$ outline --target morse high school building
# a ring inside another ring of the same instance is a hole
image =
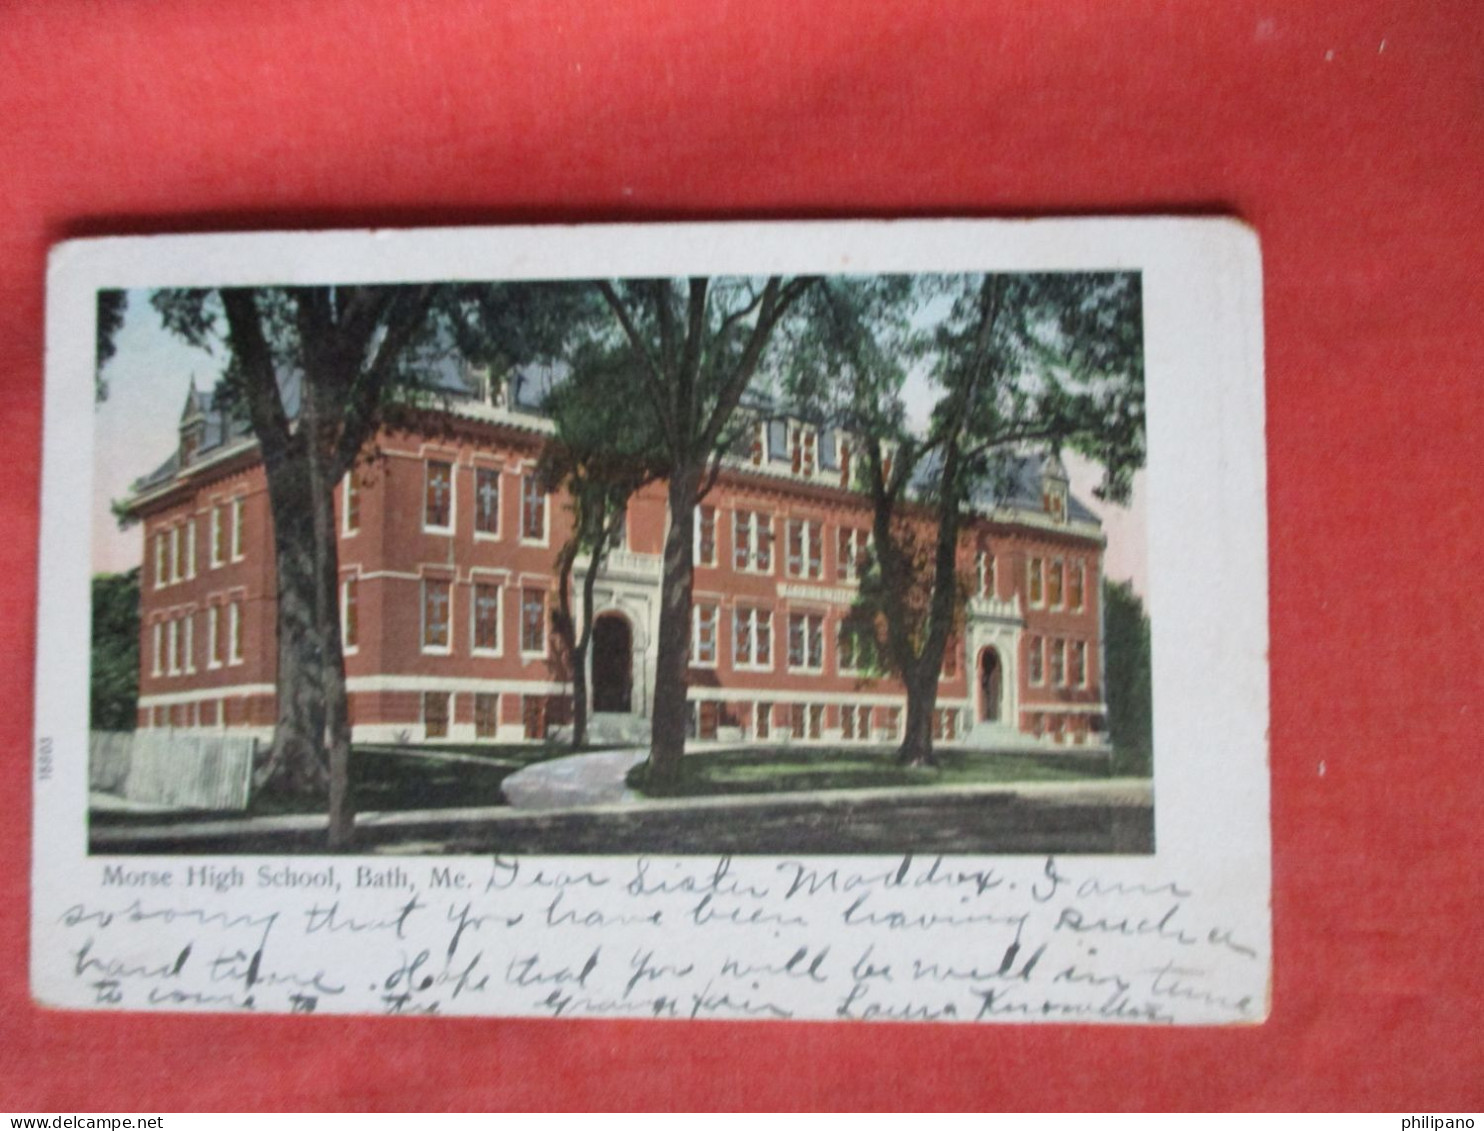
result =
[[[571,688],[551,635],[556,556],[571,522],[564,498],[541,491],[534,466],[551,425],[529,401],[479,383],[446,406],[450,426],[423,436],[385,430],[375,439],[378,455],[337,487],[341,611],[353,739],[362,742],[505,742],[546,739],[570,717]],[[759,419],[750,455],[731,460],[697,512],[689,692],[697,741],[887,743],[897,739],[906,710],[901,684],[875,674],[841,626],[855,596],[871,523],[868,501],[852,487],[850,438],[796,419]],[[256,442],[193,388],[181,418],[179,447],[161,467],[137,484],[125,508],[144,526],[139,726],[271,733],[275,712],[275,572],[271,516]],[[1071,495],[1059,460],[1022,459],[1009,488],[981,506],[966,526],[959,570],[971,588],[961,632],[951,641],[941,677],[934,731],[942,741],[1004,746],[1083,747],[1104,745],[1100,581],[1104,538],[1095,516]],[[667,510],[662,486],[633,498],[619,545],[607,555],[598,580],[590,663],[594,740],[647,740]]]

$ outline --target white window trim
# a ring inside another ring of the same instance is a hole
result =
[[[692,631],[689,667],[712,670],[717,668],[721,651],[721,624],[720,605],[715,602],[695,602],[692,606]],[[703,660],[700,655],[701,639],[701,614],[703,609],[711,611],[712,639],[712,655],[710,660]]]
[[[195,616],[193,611],[185,615],[183,622],[184,627],[182,644],[183,650],[183,672],[188,675],[195,674],[196,670],[194,655],[194,631],[193,627]]]
[[[223,666],[221,661],[217,659],[217,649],[219,628],[220,605],[209,605],[206,611],[207,637],[207,661],[206,666],[208,670],[216,670]]]
[[[210,539],[209,554],[209,565],[211,569],[220,568],[224,563],[223,554],[222,507],[218,504],[214,504],[211,509],[209,523],[209,535]]]
[[[800,580],[823,580],[825,574],[824,563],[824,524],[822,520],[807,518],[787,518],[784,523],[783,562],[784,577]],[[803,539],[800,564],[801,572],[797,574],[790,572],[789,555],[789,539],[793,522],[799,522],[802,526]],[[809,571],[811,545],[817,535],[819,542],[819,572],[815,575]]]
[[[156,590],[163,588],[168,582],[167,557],[167,534],[162,528],[155,532],[154,540],[155,550],[155,567],[154,586]]]
[[[503,529],[503,505],[505,492],[502,480],[504,469],[476,465],[474,469],[472,532],[476,541],[494,542],[501,540]],[[480,490],[480,477],[484,474],[492,475],[495,483],[496,495],[494,511],[495,531],[481,530],[479,524]]]
[[[352,538],[358,535],[360,528],[358,519],[357,526],[353,528],[349,525],[351,510],[351,497],[353,493],[359,496],[359,485],[356,481],[354,468],[346,472],[342,482],[341,507],[341,520],[340,527],[342,538]]]
[[[454,535],[456,528],[458,497],[457,487],[458,475],[458,466],[454,459],[429,457],[423,460],[424,479],[423,477],[421,505],[422,532],[441,535]],[[433,525],[428,522],[428,509],[427,502],[428,480],[431,468],[434,462],[448,467],[448,486],[449,492],[447,525]]]
[[[172,677],[180,675],[179,652],[179,619],[173,618],[168,621],[166,636],[166,670],[168,675]]]
[[[243,538],[244,528],[244,501],[242,496],[236,496],[231,501],[230,544],[230,557],[232,562],[239,562],[244,559]]]
[[[733,670],[742,671],[765,672],[775,670],[775,659],[777,652],[777,638],[773,623],[773,610],[753,605],[739,605],[733,608]],[[750,658],[743,660],[736,658],[737,619],[744,613],[749,621]],[[758,627],[765,623],[769,631],[769,660],[765,662],[756,661]]]
[[[1027,657],[1026,662],[1027,680],[1028,686],[1046,686],[1046,671],[1045,638],[1037,635],[1028,635],[1027,640]],[[1038,651],[1040,655],[1040,664],[1035,663],[1033,657]]]
[[[1066,563],[1064,559],[1057,557],[1048,560],[1045,582],[1045,592],[1048,609],[1057,610],[1064,610],[1067,606],[1067,578]],[[1055,604],[1051,603],[1051,588],[1050,583],[1052,570],[1057,568],[1061,569],[1061,580],[1058,598]]]
[[[549,621],[548,595],[545,591],[522,585],[519,610],[519,629],[520,657],[525,660],[545,658],[549,653],[550,626]],[[542,623],[542,646],[538,651],[525,648],[525,595],[527,591],[535,591],[541,593]]]
[[[357,591],[357,641],[349,644],[346,639],[347,635],[350,586],[356,585],[358,590],[359,575],[353,575],[342,578],[340,588],[340,627],[342,651],[343,655],[356,655],[359,649],[360,621],[360,596]]]
[[[151,674],[155,677],[161,677],[164,671],[163,660],[164,641],[163,636],[163,623],[157,620],[152,624],[152,661]]]
[[[501,581],[480,580],[477,576],[470,584],[470,638],[472,655],[487,657],[498,657],[503,655],[504,600],[506,585]],[[482,587],[496,589],[495,610],[496,643],[494,649],[479,646],[475,643],[478,638],[478,590]]]
[[[837,526],[836,553],[838,558],[840,546],[839,531],[847,532],[849,547],[848,561],[843,562],[836,560],[836,583],[858,584],[860,580],[859,562],[862,556],[869,552],[872,542],[872,532],[864,528],[855,526]]]
[[[697,568],[716,568],[721,560],[720,525],[718,521],[718,508],[713,504],[697,503],[693,511],[693,565]],[[702,544],[701,537],[702,516],[705,509],[710,509],[712,513],[712,545],[713,557],[708,561],[702,557],[701,548]]]
[[[1078,639],[1068,641],[1067,669],[1068,679],[1068,686],[1079,689],[1085,689],[1088,685],[1088,667],[1087,658],[1088,652],[1086,641]],[[1070,679],[1071,673],[1071,663],[1072,653],[1077,647],[1081,648],[1082,659],[1081,666],[1081,678],[1075,682]]]
[[[548,547],[550,539],[551,511],[551,498],[550,493],[542,491],[533,471],[528,471],[521,476],[521,489],[519,519],[519,545]],[[543,501],[542,512],[542,532],[539,538],[528,536],[525,531],[526,497],[527,483],[533,484]]]
[[[420,605],[420,653],[431,655],[452,655],[453,633],[453,596],[454,586],[451,580],[423,578],[419,589]],[[428,588],[431,585],[443,586],[447,600],[447,608],[445,612],[445,619],[447,644],[441,645],[429,644],[428,639]]]
[[[826,618],[823,614],[802,612],[788,614],[788,637],[785,642],[787,669],[790,673],[821,676],[825,667],[824,626]],[[795,616],[803,618],[805,626],[804,652],[805,666],[796,666],[792,660],[792,621]],[[809,623],[813,620],[818,620],[820,627],[820,661],[817,667],[807,665],[809,649],[810,629]]]
[[[1086,573],[1085,564],[1079,560],[1074,560],[1069,563],[1065,582],[1066,586],[1066,608],[1072,612],[1083,612],[1086,606]],[[1078,588],[1079,600],[1074,606],[1071,601],[1071,577],[1074,570],[1081,576]]]
[[[1048,682],[1050,686],[1059,688],[1068,686],[1067,679],[1067,657],[1066,640],[1062,638],[1052,638],[1048,640],[1047,671]],[[1058,653],[1060,649],[1061,662],[1059,674],[1053,659]]]
[[[240,601],[232,601],[228,606],[228,666],[235,666],[244,663],[242,633],[242,607]]]
[[[475,691],[471,695],[472,723],[476,739],[485,738],[497,738],[501,722],[501,693],[494,691]],[[479,733],[479,700],[483,697],[494,700],[494,727],[486,736]]]
[[[841,642],[847,634],[847,625],[843,620],[836,623],[836,668],[838,673],[844,675],[859,675],[862,671],[858,664],[859,654],[852,657],[858,662],[848,667],[843,659],[844,651],[841,646]],[[858,647],[853,650],[858,653]]]
[[[739,572],[762,576],[773,576],[777,559],[777,542],[773,538],[773,513],[747,508],[736,508],[733,512],[733,564],[735,570],[735,551],[738,543],[737,534],[740,527],[740,517],[744,514],[749,515],[749,552]],[[765,530],[769,537],[770,550],[768,567],[764,568],[759,565],[759,547]]]
[[[196,525],[195,518],[190,518],[184,528],[186,572],[186,580],[193,580],[196,576],[197,569],[196,538]]]
[[[169,562],[168,581],[172,584],[180,582],[183,576],[181,545],[181,528],[178,524],[169,529]]]

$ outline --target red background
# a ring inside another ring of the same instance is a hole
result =
[[[24,1110],[373,1107],[1371,1108],[1436,1111],[1483,1106],[1479,887],[1481,602],[1480,368],[1484,353],[1484,24],[1474,3],[1331,0],[1300,5],[1086,0],[925,5],[896,0],[698,4],[263,0],[257,3],[9,3],[0,14],[0,402],[8,448],[0,522],[0,679],[12,707],[0,721],[0,786],[9,816],[0,832],[0,1107]],[[68,236],[172,231],[627,219],[1121,213],[1232,212],[1256,225],[1264,251],[1270,486],[1275,983],[1272,1020],[1246,1030],[284,1019],[46,1013],[25,992],[30,744],[44,272],[47,245]]]

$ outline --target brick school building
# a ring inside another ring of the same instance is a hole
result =
[[[545,740],[570,718],[571,686],[551,634],[556,556],[571,523],[564,498],[541,491],[534,467],[551,425],[517,389],[513,396],[475,392],[451,400],[446,425],[425,436],[384,430],[376,439],[377,457],[348,475],[336,490],[341,609],[351,721],[356,742],[512,742]],[[882,744],[898,739],[906,702],[899,682],[873,674],[871,660],[841,628],[856,592],[872,519],[866,498],[852,488],[849,437],[794,419],[762,419],[749,455],[731,461],[697,512],[689,694],[692,732],[697,741]],[[138,726],[271,732],[275,714],[275,576],[272,525],[263,471],[254,439],[193,388],[181,417],[179,447],[159,469],[136,484],[125,509],[144,525]],[[983,501],[965,527],[959,568],[969,592],[962,630],[951,640],[941,676],[935,732],[945,742],[1044,748],[1104,746],[1100,582],[1104,537],[1095,516],[1070,494],[1063,465],[1053,457],[1022,459],[998,499]],[[647,741],[667,509],[662,486],[633,498],[619,545],[606,558],[597,586],[590,666],[593,741]]]

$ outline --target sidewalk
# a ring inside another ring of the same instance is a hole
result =
[[[558,758],[534,764],[512,774],[501,783],[501,789],[512,808],[519,810],[549,810],[638,801],[638,796],[626,788],[625,779],[630,769],[648,756],[647,748],[636,747]]]

